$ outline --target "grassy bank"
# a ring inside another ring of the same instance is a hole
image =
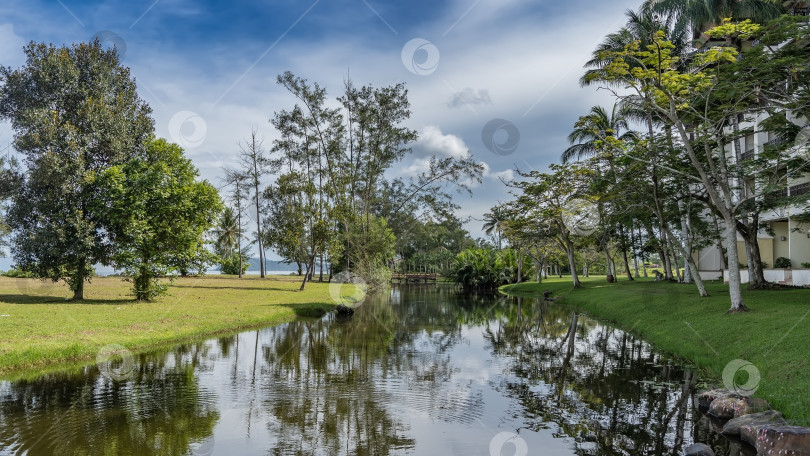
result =
[[[169,295],[150,303],[136,303],[130,295],[131,284],[116,278],[97,278],[87,285],[83,302],[66,301],[72,294],[65,285],[31,279],[15,279],[0,277],[0,375],[6,376],[17,371],[43,368],[49,364],[94,359],[100,348],[108,344],[119,344],[134,352],[141,351],[170,343],[223,332],[290,321],[299,316],[316,316],[333,307],[326,282],[308,284],[305,291],[299,292],[300,283],[297,279],[279,276],[265,279],[250,277],[207,276],[199,278],[179,278],[170,285]]]
[[[707,284],[710,298],[699,298],[694,285],[667,283],[643,279],[630,282],[625,279],[613,284],[606,283],[604,277],[584,278],[584,289],[571,291],[570,278],[551,279],[540,284],[528,283],[501,287],[505,293],[526,296],[540,296],[545,289],[563,297],[561,301],[597,318],[614,322],[619,327],[638,335],[663,350],[692,361],[720,381],[724,369],[730,361],[738,359],[749,361],[758,369],[761,378],[755,396],[769,400],[774,408],[783,412],[787,418],[800,425],[810,425],[810,316],[810,290],[744,291],[745,302],[753,311],[745,313],[726,314],[729,304],[727,287],[719,283]],[[741,383],[747,382],[746,373],[740,373],[736,379]]]

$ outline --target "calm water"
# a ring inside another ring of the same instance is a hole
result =
[[[448,287],[394,289],[389,295],[369,297],[350,321],[342,321],[333,315],[209,340],[134,357],[134,365],[113,364],[113,372],[125,378],[114,382],[93,364],[76,373],[51,374],[33,381],[0,382],[0,454],[267,455],[307,454],[325,455],[560,455],[677,454],[692,441],[709,442],[721,454],[728,454],[728,444],[708,433],[708,424],[696,413],[691,385],[699,381],[691,371],[671,361],[632,336],[558,306],[525,299],[458,294]]]

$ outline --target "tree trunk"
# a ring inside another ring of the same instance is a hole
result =
[[[748,259],[748,269],[749,277],[748,290],[763,289],[768,287],[768,283],[764,277],[764,268],[762,262],[757,236],[759,225],[758,215],[754,215],[751,219],[741,221],[737,223],[737,230],[745,242]]]
[[[624,234],[624,228],[621,228],[622,244],[622,255],[624,258],[624,270],[627,275],[627,280],[634,281],[633,275],[630,271],[630,262],[627,258],[627,240]]]
[[[73,298],[74,301],[80,301],[84,299],[84,284],[85,280],[84,273],[84,267],[83,263],[78,270],[76,276],[76,280]]]
[[[735,228],[736,222],[733,217],[725,217],[724,220],[726,226],[724,231],[726,244],[726,248],[728,253],[729,289],[731,304],[729,312],[744,311],[750,310],[744,304],[741,293],[741,282],[738,253],[737,250],[737,232]]]
[[[581,284],[578,277],[576,269],[575,258],[575,253],[574,246],[570,239],[566,239],[566,253],[568,258],[570,270],[571,271],[573,288],[576,289],[581,288]]]
[[[686,248],[679,243],[677,243],[671,233],[668,230],[667,234],[672,240],[672,244],[681,251],[685,258],[688,270],[690,270],[696,286],[701,297],[707,297],[708,294],[703,281],[699,274],[698,267],[691,255],[687,255]],[[685,274],[687,269],[685,267]]]

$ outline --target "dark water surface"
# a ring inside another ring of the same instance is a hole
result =
[[[459,294],[451,287],[400,287],[383,296],[370,296],[349,322],[330,314],[319,320],[301,321],[135,356],[131,365],[125,361],[105,370],[94,364],[74,373],[49,374],[33,381],[0,382],[0,455],[288,455],[620,455],[680,454],[685,446],[695,441],[711,443],[719,454],[729,454],[728,444],[711,433],[695,407],[696,374],[630,335],[555,304],[526,299]]]

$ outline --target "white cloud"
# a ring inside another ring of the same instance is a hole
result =
[[[506,170],[498,172],[490,175],[495,179],[500,180],[505,182],[509,182],[514,180],[514,170],[510,169],[506,169]]]
[[[414,148],[415,150],[429,155],[448,156],[458,158],[469,158],[469,149],[463,140],[457,136],[450,134],[443,134],[440,128],[435,126],[428,126],[419,131],[419,138]]]

